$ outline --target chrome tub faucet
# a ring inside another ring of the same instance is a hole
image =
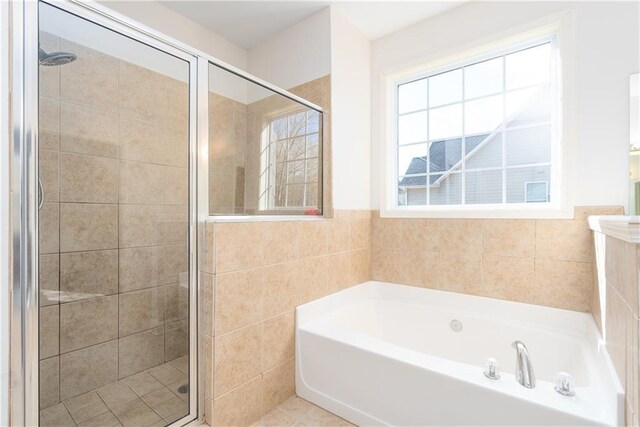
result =
[[[516,379],[520,385],[531,389],[535,388],[536,384],[535,376],[533,368],[526,346],[521,341],[517,340],[512,343],[512,347],[516,350],[517,354],[516,363]]]

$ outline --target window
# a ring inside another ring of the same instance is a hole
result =
[[[319,160],[320,116],[318,112],[313,110],[307,110],[278,117],[270,121],[267,131],[268,142],[263,152],[263,157],[261,179],[261,209],[268,210],[287,208],[299,209],[312,208],[318,206],[319,187]]]
[[[394,190],[390,207],[401,211],[442,209],[531,208],[529,204],[550,205],[558,195],[555,191],[556,179],[557,122],[555,37],[551,36],[497,51],[449,66],[394,81],[394,102],[392,148]]]

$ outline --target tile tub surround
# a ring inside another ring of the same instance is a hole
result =
[[[592,287],[594,274],[593,261],[593,238],[587,222],[587,216],[615,214],[623,210],[619,207],[575,207],[575,219],[558,220],[492,219],[411,219],[381,218],[375,212],[372,219],[372,277],[377,280],[457,292],[586,312],[591,311]]]
[[[592,311],[605,339],[607,348],[619,378],[626,392],[626,426],[640,426],[640,380],[639,337],[640,331],[639,308],[639,297],[640,280],[639,276],[640,256],[640,241],[630,233],[617,234],[606,226],[606,217],[602,218],[605,224],[601,226],[600,220],[590,219],[594,234],[596,255],[595,264],[597,271],[593,289],[593,304]],[[638,226],[631,226],[628,231],[636,231]],[[621,219],[619,216],[611,219]]]
[[[41,408],[53,407],[140,372],[179,358],[186,354],[188,341],[186,273],[187,269],[186,240],[187,213],[188,89],[186,84],[46,33],[41,33],[42,48],[48,51],[69,51],[78,55],[78,60],[63,67],[40,67],[40,175],[44,188],[45,204],[40,213],[40,338]]]
[[[203,355],[204,415],[209,425],[249,425],[294,395],[294,311],[296,306],[362,282],[371,278],[370,237],[371,211],[336,211],[333,219],[316,219],[304,221],[252,222],[225,223],[207,222],[206,227],[205,248],[201,288],[201,349]]]

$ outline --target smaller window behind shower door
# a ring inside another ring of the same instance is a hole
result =
[[[42,205],[39,211],[39,396],[40,424],[73,425],[90,422],[102,425],[118,422],[137,425],[170,424],[189,415],[192,407],[190,397],[190,302],[191,288],[188,228],[191,214],[189,193],[190,101],[190,62],[139,41],[108,29],[110,20],[92,15],[99,24],[43,2],[39,6],[39,171]],[[74,12],[91,15],[80,7],[74,6]]]

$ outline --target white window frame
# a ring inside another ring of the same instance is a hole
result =
[[[573,218],[571,178],[572,174],[571,151],[571,105],[570,101],[572,60],[571,55],[571,17],[564,16],[560,19],[554,17],[552,22],[537,28],[520,28],[512,31],[513,36],[503,37],[460,53],[454,53],[405,70],[382,75],[384,119],[382,124],[381,161],[384,171],[381,175],[381,200],[380,213],[381,217],[492,218]],[[397,147],[398,85],[499,56],[506,52],[546,41],[552,41],[552,70],[556,84],[552,89],[553,93],[552,112],[552,138],[550,203],[534,203],[398,206],[397,194],[398,170]]]

